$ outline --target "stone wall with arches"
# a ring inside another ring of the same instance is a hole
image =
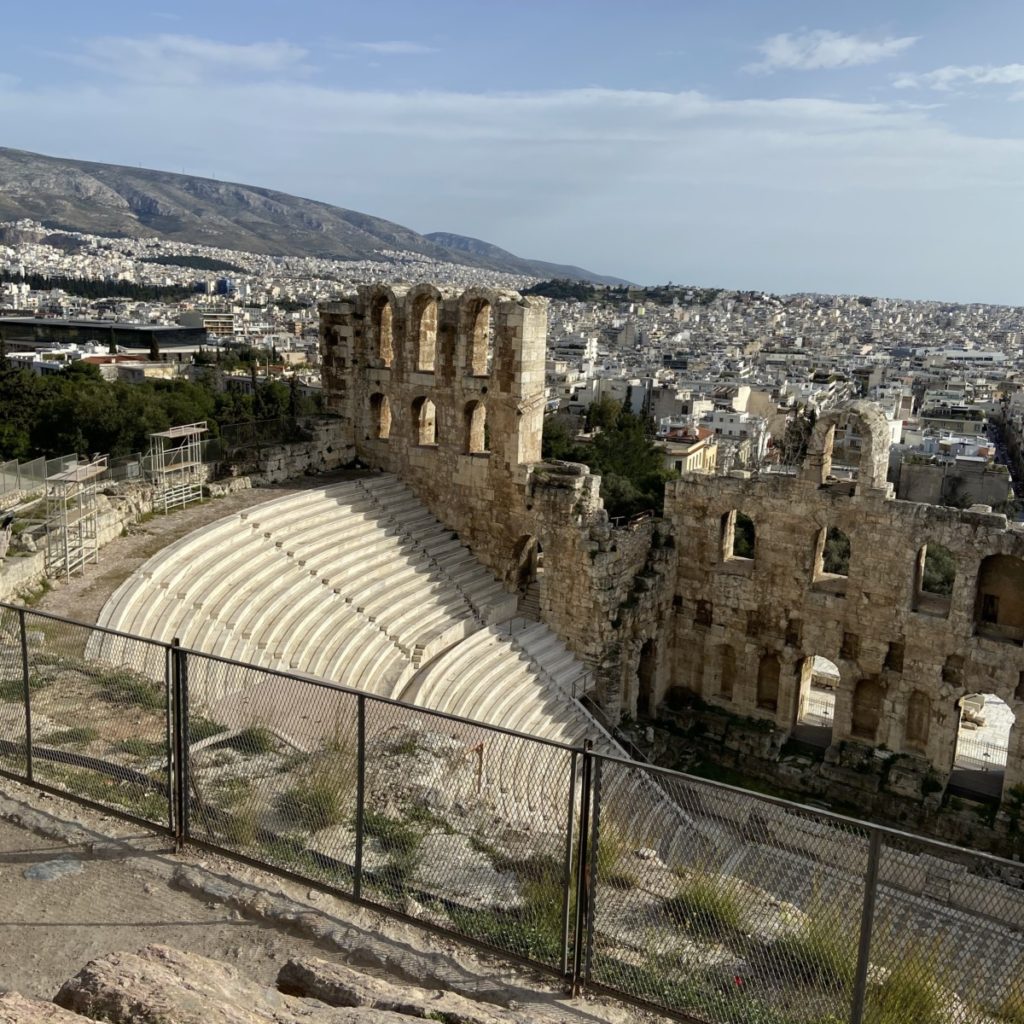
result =
[[[896,501],[874,470],[884,451],[873,443],[870,420],[858,480],[834,480],[815,446],[798,476],[770,475],[756,479],[692,476],[670,485],[665,507],[676,549],[669,683],[739,716],[763,720],[784,737],[793,735],[806,694],[806,658],[819,655],[837,665],[832,744],[857,744],[920,759],[944,785],[951,773],[960,725],[959,701],[968,694],[991,694],[1005,702],[1017,719],[1010,733],[1003,792],[1024,784],[1024,530],[984,507],[962,510]],[[752,520],[757,545],[751,558],[733,556],[729,532],[740,513]],[[828,538],[844,538],[845,549],[828,561],[824,547]],[[930,544],[942,570],[925,571]],[[862,402],[843,412],[862,414]],[[828,426],[815,433],[825,439]]]
[[[671,589],[659,586],[637,598],[635,580],[649,564],[653,521],[617,529],[609,521],[599,494],[599,480],[583,465],[541,462],[548,301],[480,287],[460,291],[425,284],[366,287],[320,306],[321,350],[326,406],[344,422],[357,458],[366,464],[399,475],[508,587],[525,595],[535,586],[542,617],[595,671],[601,699],[613,719],[622,708],[635,714],[641,665],[648,697],[656,693],[667,664],[666,647],[651,642],[663,613],[647,614],[646,605],[666,601]],[[537,573],[541,550],[545,572]]]

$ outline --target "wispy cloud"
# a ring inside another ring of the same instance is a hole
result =
[[[898,88],[928,88],[939,91],[953,91],[963,86],[1004,85],[1018,85],[1024,82],[1024,64],[1014,63],[1005,65],[979,65],[961,66],[949,65],[924,73],[904,73],[897,76],[892,83]]]
[[[297,70],[308,53],[305,49],[283,40],[238,44],[178,34],[160,34],[146,37],[102,37],[85,42],[80,53],[67,57],[72,61],[110,75],[139,81],[194,82],[212,76],[235,75],[264,75]]]
[[[423,55],[437,52],[436,48],[412,41],[400,40],[387,40],[385,41],[372,41],[358,42],[350,44],[356,49],[383,56]]]
[[[743,69],[755,73],[770,73],[781,70],[815,70],[845,68],[872,64],[897,55],[911,47],[917,40],[917,36],[891,37],[873,39],[858,35],[846,35],[828,30],[810,30],[794,34],[784,33],[769,37],[758,48],[764,59]]]

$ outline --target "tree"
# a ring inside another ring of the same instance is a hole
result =
[[[616,426],[622,411],[622,404],[607,396],[601,396],[592,403],[588,409],[586,419],[588,429],[593,432],[595,429],[610,430]]]

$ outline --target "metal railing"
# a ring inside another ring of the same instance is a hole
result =
[[[208,847],[549,971],[575,991],[588,986],[686,1020],[710,1022],[901,1024],[1018,1020],[1024,1001],[1024,868],[1020,864],[614,756],[589,746],[571,747],[404,704],[322,680],[275,671],[10,605],[0,605],[0,773],[165,831],[182,844]]]
[[[78,457],[74,454],[48,459],[42,456],[24,463],[13,460],[0,463],[0,501],[9,495],[21,494],[24,498],[35,493],[41,494],[45,489],[47,477],[65,471],[78,463]]]

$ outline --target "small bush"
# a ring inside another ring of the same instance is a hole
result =
[[[619,889],[627,889],[635,887],[638,880],[630,862],[632,846],[623,832],[613,821],[605,821],[600,824],[597,853],[597,875],[600,882]]]
[[[729,885],[727,878],[704,870],[698,870],[690,873],[681,883],[675,897],[669,901],[669,906],[674,914],[685,918],[694,930],[717,935],[741,930],[743,922],[743,907],[735,888]]]
[[[341,824],[350,818],[351,794],[348,787],[328,773],[321,773],[314,770],[278,798],[278,808],[289,821],[311,832]]]
[[[150,710],[164,710],[166,695],[163,687],[146,679],[127,672],[120,672],[103,677],[100,681],[102,698],[110,703],[120,705],[131,705]]]
[[[1000,1005],[998,1013],[999,1019],[1007,1024],[1024,1024],[1024,991],[1019,988],[1005,997]]]
[[[215,745],[219,747],[228,747],[246,755],[259,755],[273,752],[277,746],[276,738],[270,729],[261,725],[249,727]]]
[[[87,726],[72,727],[52,732],[39,737],[39,744],[57,746],[70,745],[82,745],[90,743],[97,739],[99,734],[94,728]]]
[[[24,702],[24,683],[22,675],[14,676],[0,679],[0,701],[13,702]],[[29,677],[29,692],[44,688],[51,681],[32,671]]]
[[[865,1024],[903,1024],[908,1021],[917,1024],[945,1024],[947,999],[939,983],[935,964],[943,962],[918,950],[891,958],[893,965],[884,981],[869,992],[864,1015]]]
[[[197,743],[216,735],[227,731],[227,727],[201,715],[189,716],[188,730],[190,743]]]
[[[838,907],[823,905],[820,900],[814,900],[799,928],[776,943],[774,948],[781,958],[805,978],[823,983],[845,987],[851,984],[856,970],[859,940],[859,926],[846,918]]]

